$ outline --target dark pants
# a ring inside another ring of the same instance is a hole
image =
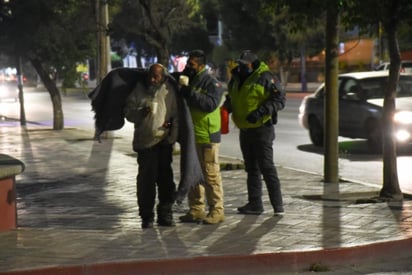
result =
[[[172,160],[173,146],[169,144],[158,144],[148,149],[139,150],[137,154],[138,169],[137,182],[137,198],[139,209],[139,214],[143,220],[153,220],[154,214],[154,208],[156,196],[156,183],[158,188],[158,194],[159,208],[167,209],[171,209],[174,202],[176,187],[174,182],[172,166],[171,167]]]
[[[245,169],[247,173],[247,179],[248,199],[250,204],[258,207],[262,207],[262,174],[268,191],[270,201],[276,213],[277,212],[283,211],[283,203],[280,183],[275,165],[273,159],[273,143],[275,138],[274,125],[265,125],[258,128],[240,130],[240,145],[244,160],[245,165]]]

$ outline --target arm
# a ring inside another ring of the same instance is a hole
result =
[[[246,119],[251,123],[255,123],[259,119],[265,115],[272,115],[272,122],[275,124],[277,120],[277,112],[283,109],[285,105],[286,98],[284,92],[281,87],[280,82],[274,75],[269,72],[264,72],[258,82],[265,87],[265,91],[269,93],[269,97],[254,111],[250,113]]]
[[[231,98],[228,92],[225,97],[225,100],[222,106],[223,107],[230,113],[232,113],[232,109]],[[234,80],[232,77],[229,81],[228,85],[227,86],[229,92],[232,88]]]
[[[198,109],[205,112],[211,112],[217,108],[220,104],[221,99],[223,94],[223,88],[221,84],[215,79],[209,76],[205,83],[204,87],[198,87],[199,88],[206,91],[205,93],[201,92],[197,92],[193,89],[197,87],[190,86],[182,87],[181,91],[190,106]]]
[[[266,90],[270,95],[268,99],[262,103],[261,107],[265,108],[267,114],[272,114],[281,110],[284,109],[285,105],[286,97],[285,99],[285,94],[277,77],[272,74],[268,72],[269,73],[264,73],[259,81],[261,81]]]

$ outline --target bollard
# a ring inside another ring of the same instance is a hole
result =
[[[5,231],[17,228],[17,218],[16,195],[16,183],[15,176],[23,172],[24,168],[24,164],[20,161],[7,155],[0,154],[0,231]]]

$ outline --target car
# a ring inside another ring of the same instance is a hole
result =
[[[384,96],[384,88],[388,80],[389,71],[381,71],[359,72],[341,74],[338,76],[339,106],[339,136],[344,137],[366,139],[371,148],[376,149],[382,148],[382,119]],[[301,126],[309,131],[309,136],[312,143],[316,146],[323,146],[324,138],[324,113],[325,91],[325,85],[323,82],[315,91],[314,93],[303,98],[299,108],[299,122]],[[393,118],[394,124],[394,134],[398,144],[409,144],[412,140],[412,74],[407,74],[401,73],[399,80],[396,98],[396,112]]]
[[[401,65],[400,72],[403,73],[412,73],[412,60],[403,60],[401,61]],[[379,71],[382,70],[389,70],[390,62],[384,62],[375,67],[375,70]]]
[[[18,100],[18,91],[17,84],[14,82],[4,81],[0,81],[0,101],[12,101],[17,102]]]

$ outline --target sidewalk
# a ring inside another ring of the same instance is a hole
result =
[[[135,156],[131,149],[131,139],[114,134],[114,138],[104,140],[100,143],[92,140],[93,132],[72,128],[58,131],[31,125],[25,129],[12,123],[0,122],[0,152],[21,160],[27,165],[25,172],[17,177],[18,229],[0,233],[0,274],[250,274],[297,273],[317,269],[328,268],[332,271],[338,266],[349,274],[357,273],[360,264],[380,262],[384,260],[412,257],[412,203],[409,199],[396,203],[370,203],[367,199],[377,196],[379,189],[355,182],[343,182],[339,184],[324,184],[320,175],[278,167],[284,197],[285,213],[283,217],[274,217],[264,187],[264,201],[266,212],[259,216],[249,216],[237,214],[236,208],[247,201],[244,170],[222,170],[224,187],[226,220],[218,225],[186,224],[178,223],[178,217],[187,210],[186,203],[175,208],[176,227],[156,227],[142,231],[136,203],[135,179],[137,171]],[[176,183],[179,178],[179,156],[174,159]],[[222,156],[221,163],[239,163],[239,161]],[[412,273],[412,265],[408,265],[408,271]]]

